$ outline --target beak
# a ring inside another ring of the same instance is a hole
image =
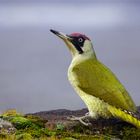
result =
[[[60,38],[64,40],[65,42],[70,41],[73,39],[69,37],[69,36],[57,31],[51,29],[49,30]]]

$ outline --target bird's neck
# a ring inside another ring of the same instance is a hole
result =
[[[83,51],[80,55],[78,51],[73,51],[76,53],[72,53],[72,56],[73,60],[78,59],[79,59],[79,62],[81,58],[81,62],[83,60],[91,59],[95,59],[96,60],[97,59],[94,48],[91,41],[85,41],[84,46],[82,48]]]
[[[80,54],[75,55],[72,59],[72,63],[77,64],[77,63],[81,63],[85,61],[93,59],[91,60],[97,60],[97,58],[94,50],[86,53]]]

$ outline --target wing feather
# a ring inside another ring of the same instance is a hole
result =
[[[131,111],[135,112],[136,111],[136,107],[134,103],[129,94],[125,88],[111,71],[111,70],[104,65],[100,62],[96,60],[87,60],[87,61],[80,63],[73,68],[73,73],[74,73],[76,77],[77,85],[81,90],[88,94],[92,95],[101,99],[102,100],[103,100],[109,104],[114,106],[120,108]]]

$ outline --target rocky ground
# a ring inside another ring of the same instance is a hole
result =
[[[60,110],[44,111],[40,112],[31,114],[27,114],[25,115],[17,113],[16,110],[9,110],[0,115],[0,139],[9,140],[19,140],[23,139],[28,140],[37,139],[42,140],[47,139],[58,140],[62,139],[63,140],[80,140],[109,139],[131,139],[140,139],[140,130],[139,130],[133,126],[127,123],[117,119],[111,119],[105,120],[107,119],[100,118],[97,120],[89,119],[88,121],[92,124],[88,126],[85,126],[78,121],[73,121],[69,119],[68,118],[68,117],[75,116],[81,116],[85,115],[86,112],[87,114],[87,109],[83,109],[74,111],[62,109],[58,109]]]

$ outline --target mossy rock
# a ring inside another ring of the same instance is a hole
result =
[[[77,140],[77,139],[70,137],[66,137],[66,138],[61,139],[63,140]]]
[[[29,129],[26,131],[30,134],[32,134],[30,135],[34,138],[40,138],[43,134],[44,136],[44,134],[41,129]]]
[[[47,121],[47,120],[41,118],[37,116],[31,115],[25,115],[25,118],[29,120],[36,125],[41,128],[45,127],[45,125]]]
[[[1,114],[1,116],[5,117],[8,116],[6,117],[11,116],[21,116],[20,112],[19,114],[15,109],[11,109],[7,110]]]
[[[7,134],[5,133],[0,133],[0,139],[6,139],[7,138]]]
[[[32,140],[33,139],[31,135],[32,134],[27,133],[23,133],[21,134],[20,134],[16,136],[16,140]]]
[[[42,133],[49,137],[54,136],[58,135],[57,134],[57,132],[55,131],[51,131],[46,128],[42,130],[44,132]]]
[[[16,129],[22,129],[30,127],[33,125],[31,121],[21,116],[18,116],[10,118],[10,120],[9,121],[14,125]]]
[[[123,131],[122,132],[122,139],[127,140],[128,140],[135,139],[133,140],[137,139],[135,140],[140,140],[140,129],[134,128],[125,127]]]

